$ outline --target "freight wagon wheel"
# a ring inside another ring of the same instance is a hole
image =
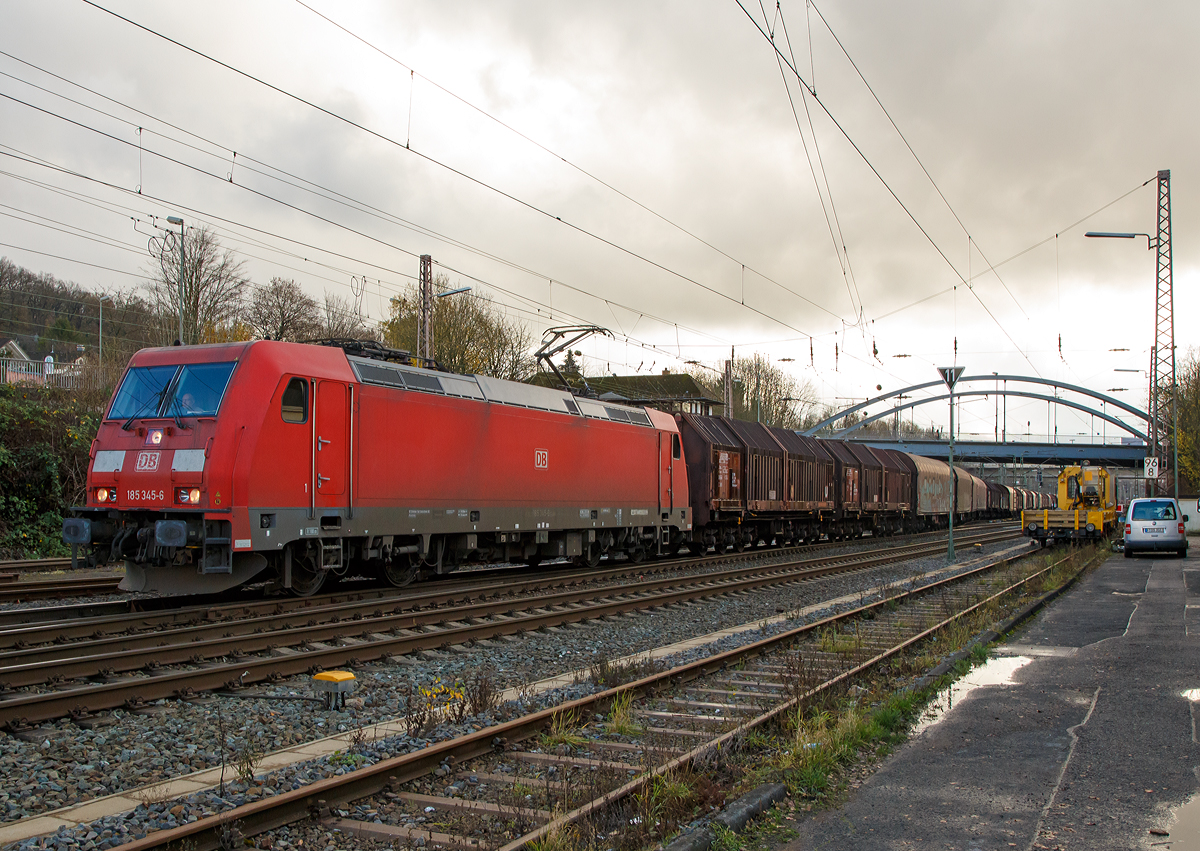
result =
[[[291,594],[298,597],[308,597],[317,593],[323,585],[329,572],[318,568],[313,558],[306,553],[293,558]]]
[[[631,563],[637,564],[643,562],[646,556],[646,551],[640,547],[627,552],[627,557]]]
[[[595,543],[591,543],[582,557],[583,564],[589,568],[594,568],[598,566],[600,562],[602,553],[599,545]]]

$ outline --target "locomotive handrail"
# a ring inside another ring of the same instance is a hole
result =
[[[1149,421],[1149,414],[1114,397],[1076,385],[1038,377],[998,374],[981,375],[961,377],[958,382],[983,381],[1011,381],[1038,384],[1060,388],[1092,397],[1131,413],[1144,421]],[[945,385],[942,380],[934,380],[882,394],[842,410],[800,433],[810,437],[848,415],[856,412],[876,403],[916,391]],[[1002,395],[1017,395],[1053,401],[1066,404],[1066,400],[1021,392],[1011,393],[992,389],[991,394]],[[901,409],[933,401],[934,397],[898,407],[886,413],[892,414]],[[1069,405],[1097,415],[1103,414],[1085,406]],[[944,400],[949,396],[940,396],[936,400]],[[1113,421],[1123,427],[1127,427],[1118,421]],[[1128,430],[1146,439],[1136,431]],[[967,393],[957,393],[954,395],[970,395]],[[979,395],[990,395],[980,391]]]

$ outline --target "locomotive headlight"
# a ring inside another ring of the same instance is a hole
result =
[[[159,428],[148,429],[145,439],[145,445],[161,445],[163,438],[163,429]]]
[[[108,488],[98,488],[95,492],[96,501],[100,503],[105,503],[110,501],[110,497],[115,500],[115,490],[110,491]]]
[[[201,491],[197,488],[178,488],[176,496],[176,501],[181,504],[198,504],[201,496]]]
[[[193,488],[188,493],[189,497],[189,501],[194,504],[199,503],[201,493],[199,489]]]

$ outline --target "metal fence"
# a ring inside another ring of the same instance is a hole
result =
[[[27,384],[39,386],[50,386],[66,388],[75,388],[81,386],[84,371],[79,364],[71,363],[62,364],[42,361],[34,361],[12,358],[0,358],[0,384]]]

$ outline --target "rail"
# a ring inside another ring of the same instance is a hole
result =
[[[747,663],[771,653],[787,652],[797,641],[823,642],[822,635],[852,620],[867,624],[872,638],[810,688],[788,690],[770,707],[752,704],[730,708],[721,726],[709,736],[696,729],[678,731],[678,742],[701,742],[660,752],[668,758],[656,765],[618,767],[640,771],[632,778],[563,813],[490,807],[491,814],[536,818],[540,825],[494,845],[468,835],[444,837],[456,847],[491,847],[511,851],[555,836],[564,826],[581,821],[634,795],[674,769],[698,762],[757,727],[774,721],[816,695],[827,692],[928,638],[963,617],[1009,595],[1035,593],[1040,579],[1060,565],[1053,564],[995,587],[990,572],[1011,562],[1004,559],[914,590],[898,593],[804,626],[619,686],[380,762],[145,837],[123,846],[131,851],[160,847],[218,848],[233,826],[243,839],[314,815],[344,833],[363,837],[439,841],[424,831],[411,832],[406,828],[334,817],[333,809],[344,802],[382,795],[413,800],[419,797],[399,787],[448,766],[460,776],[485,771],[459,770],[469,761],[521,756],[512,746],[567,718],[586,719],[624,697],[657,699],[665,690],[706,677],[728,676],[736,667],[744,680]],[[487,806],[460,797],[423,796],[421,803],[451,812],[487,811]],[[955,612],[948,611],[946,590],[960,584],[968,585]],[[538,754],[536,762],[572,762],[570,755]],[[642,719],[672,714],[639,708]],[[904,614],[908,604],[917,609],[915,618]],[[698,714],[714,704],[696,703]],[[718,721],[710,711],[703,722]],[[594,771],[598,760],[585,760]],[[941,595],[923,605],[931,593]]]

